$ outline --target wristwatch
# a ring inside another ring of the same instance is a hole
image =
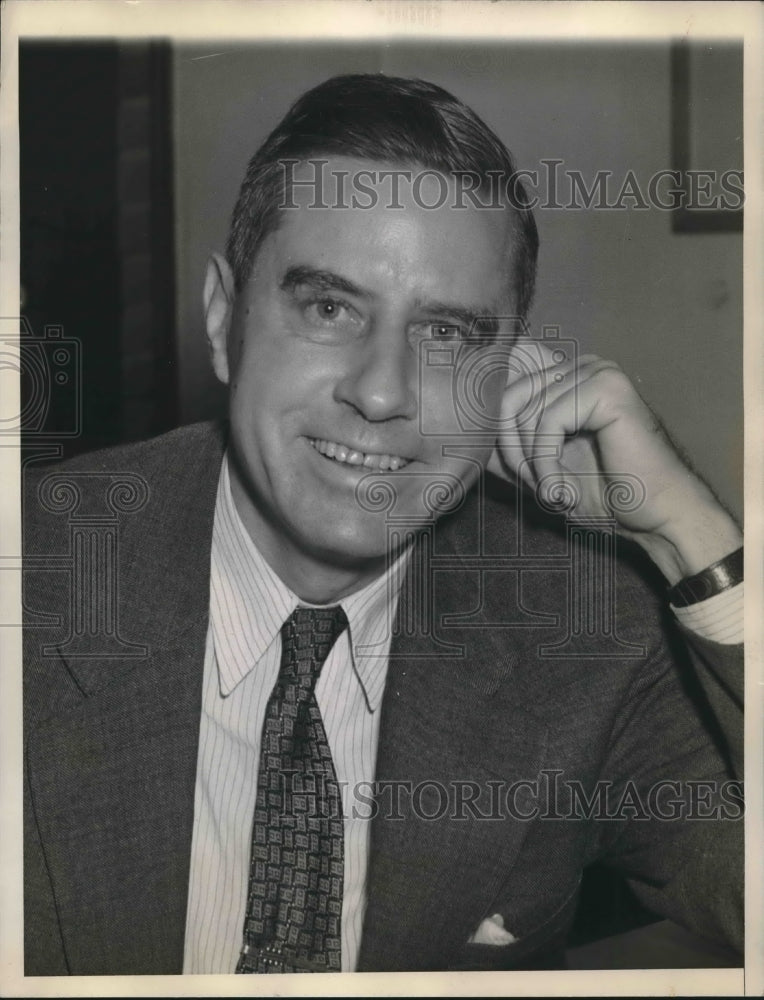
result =
[[[735,586],[743,581],[743,571],[744,565],[743,546],[696,574],[682,579],[668,590],[668,596],[671,604],[675,607],[685,607],[703,601]]]

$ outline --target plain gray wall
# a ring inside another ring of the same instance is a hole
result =
[[[219,414],[223,397],[211,374],[204,339],[201,294],[206,258],[210,250],[223,248],[231,210],[249,157],[294,99],[310,87],[336,73],[382,71],[391,75],[418,76],[444,86],[472,106],[509,146],[521,168],[538,169],[543,158],[564,160],[564,169],[580,170],[590,184],[597,170],[612,170],[616,193],[628,170],[633,170],[645,190],[650,176],[671,166],[670,54],[668,44],[630,45],[540,43],[467,46],[450,43],[411,44],[393,41],[371,45],[319,44],[176,46],[174,57],[177,307],[181,415],[184,422]],[[736,233],[675,234],[670,212],[655,210],[543,210],[536,212],[541,241],[538,289],[530,323],[535,333],[545,324],[559,325],[562,337],[576,337],[581,349],[613,358],[629,373],[674,438],[727,505],[740,517],[742,509],[742,236]],[[732,86],[728,95],[718,93],[706,126],[710,131],[740,117],[741,95]],[[742,162],[694,165],[735,169]]]

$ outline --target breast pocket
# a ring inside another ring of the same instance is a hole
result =
[[[581,883],[580,879],[556,904],[551,912],[545,911],[539,922],[512,942],[507,944],[482,944],[468,943],[450,965],[449,969],[479,971],[520,969],[537,970],[564,968],[564,953],[566,936],[575,913]],[[511,909],[504,918],[505,929],[513,934]]]

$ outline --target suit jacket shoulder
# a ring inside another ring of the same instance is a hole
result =
[[[204,550],[211,537],[215,492],[224,443],[225,429],[215,424],[196,424],[144,442],[89,453],[61,464],[38,469],[32,464],[24,469],[23,508],[25,650],[28,707],[44,713],[46,704],[58,712],[65,689],[53,679],[61,676],[61,660],[73,662],[75,678],[88,693],[140,660],[170,634],[187,628],[190,608],[200,611],[208,588],[208,555]],[[98,604],[97,595],[107,596],[109,602]],[[35,682],[42,671],[43,684]]]

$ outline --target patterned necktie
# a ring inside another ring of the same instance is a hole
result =
[[[320,670],[336,639],[349,624],[341,606],[320,609],[297,607],[281,628],[282,650],[280,672],[267,706],[261,745],[243,945],[236,973],[269,973],[341,970],[341,922],[344,864],[342,804],[328,741],[314,692]]]

